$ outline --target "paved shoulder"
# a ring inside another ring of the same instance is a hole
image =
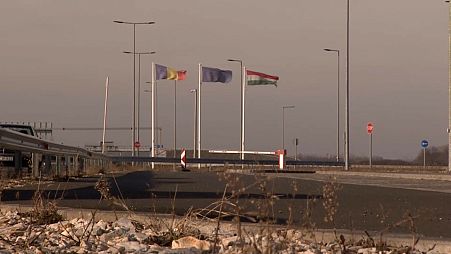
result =
[[[327,182],[330,181],[335,181],[339,183],[345,184],[362,185],[405,189],[451,193],[451,175],[447,174],[433,173],[429,174],[419,173],[388,173],[366,172],[354,172],[332,171],[318,171],[314,174],[281,174],[278,176],[283,177],[308,180]]]

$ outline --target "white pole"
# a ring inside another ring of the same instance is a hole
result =
[[[176,94],[177,84],[177,80],[174,80],[174,156],[172,157],[176,158],[176,149],[177,131],[177,111]],[[176,163],[173,164],[173,168],[175,171],[175,167]]]
[[[339,162],[340,158],[340,50],[337,50],[337,94],[337,150],[336,161]]]
[[[106,128],[107,110],[108,97],[108,93],[109,77],[106,78],[105,91],[105,95],[104,112],[103,126],[102,143],[102,155],[105,151],[105,140]]]
[[[295,138],[294,142],[295,144],[295,154],[294,158],[296,162],[297,160],[297,156],[298,152],[297,147],[298,149],[298,138]],[[296,163],[294,166],[294,169],[296,169]]]
[[[197,153],[198,158],[201,158],[201,93],[202,75],[202,64],[199,63],[199,77],[198,96],[198,137],[197,136],[198,140],[197,139],[198,145],[197,143],[198,155]],[[200,162],[198,165],[198,168],[200,168]]]
[[[152,98],[151,100],[152,104],[151,109],[151,157],[155,157],[155,64],[156,63],[152,62],[152,68],[151,87],[151,94]],[[152,169],[156,168],[155,167],[155,163],[153,161],[152,163]]]
[[[158,148],[161,141],[159,137],[159,135],[161,131],[159,127],[158,118],[158,85],[155,80],[154,92],[153,90],[152,94],[154,94],[154,97],[153,97],[155,101],[154,106],[154,118],[156,134],[155,137],[155,144],[156,150],[155,155],[159,154],[158,153]]]
[[[241,72],[242,70],[242,85],[241,83],[242,89],[242,119],[241,138],[242,136],[241,145],[241,152],[242,150],[241,156],[241,160],[244,160],[244,155],[243,151],[245,151],[245,93],[246,75],[246,68],[247,67],[243,66]]]
[[[448,104],[449,102],[448,109],[448,172],[451,172],[451,2],[448,1],[449,6],[448,29],[449,40],[448,43],[448,95]]]
[[[197,114],[198,108],[197,110],[198,104],[197,89],[193,89],[195,97],[194,104],[194,132],[193,139],[194,137],[193,148],[193,158],[196,158],[196,151],[197,145],[196,147],[197,139]]]
[[[372,168],[372,133],[370,133],[369,136],[370,141],[369,144],[369,167]]]
[[[346,86],[345,107],[345,161],[345,170],[349,170],[350,166],[349,159],[350,150],[349,152],[350,147],[349,143],[350,139],[349,126],[349,86],[350,68],[349,64],[350,60],[350,41],[349,43],[350,37],[350,0],[347,0],[347,42],[346,40],[347,47],[346,68]]]
[[[426,147],[424,147],[423,150],[423,167],[425,170],[426,166]]]
[[[140,72],[141,68],[140,66],[141,58],[141,54],[138,54],[138,80],[137,99],[137,114],[136,112],[137,118],[137,132],[136,141],[140,142],[140,88]],[[137,156],[139,157],[140,150],[140,146],[136,148],[137,152]]]

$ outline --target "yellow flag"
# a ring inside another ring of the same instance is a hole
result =
[[[177,80],[178,76],[178,75],[177,71],[173,69],[168,67],[167,70],[167,79],[170,80]]]

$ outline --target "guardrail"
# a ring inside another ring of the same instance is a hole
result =
[[[37,178],[41,172],[42,168],[39,168],[39,164],[44,165],[45,170],[50,171],[53,157],[55,158],[55,166],[56,166],[54,174],[57,176],[61,176],[61,172],[64,168],[67,176],[72,173],[80,173],[80,171],[84,170],[89,166],[95,166],[106,167],[111,161],[109,157],[99,153],[91,152],[85,149],[56,143],[7,129],[0,128],[0,147],[13,151],[15,154],[14,162],[16,171],[22,169],[22,153],[32,153],[32,175]]]
[[[231,164],[237,164],[254,165],[277,166],[280,162],[277,160],[250,160],[230,159],[208,158],[186,158],[186,163],[193,164],[210,164],[214,165]],[[126,157],[122,156],[115,156],[111,157],[112,163],[130,162],[134,162],[143,163],[147,162],[166,163],[180,163],[180,158],[174,158],[152,157],[134,157],[130,156]],[[300,161],[290,160],[286,161],[286,165],[316,166],[335,166],[340,167],[344,166],[344,162],[324,161]]]

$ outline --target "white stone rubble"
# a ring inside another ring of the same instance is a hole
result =
[[[407,251],[412,254],[425,253],[407,248],[388,248],[380,250],[372,246],[343,245],[337,242],[321,243],[306,239],[301,231],[295,230],[273,230],[268,233],[262,231],[258,233],[244,232],[241,238],[235,235],[230,231],[223,230],[217,237],[217,245],[214,244],[215,235],[210,232],[214,226],[209,228],[209,233],[203,233],[194,229],[188,230],[187,226],[169,229],[168,223],[165,227],[155,228],[149,225],[144,225],[124,217],[114,222],[108,222],[101,220],[95,222],[90,219],[77,218],[47,225],[36,225],[31,223],[31,219],[16,212],[7,212],[0,216],[0,253],[102,253],[106,254],[125,253],[199,254],[204,253],[210,253],[216,247],[215,253],[278,253],[289,254],[293,253],[308,254],[342,253],[373,254],[403,253]],[[439,252],[432,250],[427,254],[439,254]],[[183,234],[187,232],[196,232],[196,235]],[[346,252],[342,249],[346,247]]]

